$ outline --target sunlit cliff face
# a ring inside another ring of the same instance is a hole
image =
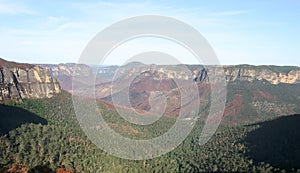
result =
[[[292,70],[287,73],[279,72],[272,71],[272,69],[265,69],[261,70],[241,68],[232,68],[228,69],[224,68],[224,72],[225,76],[227,82],[239,80],[246,81],[262,80],[266,80],[273,84],[285,83],[292,84],[300,81],[300,70]],[[197,78],[201,81],[202,79],[209,82],[210,73],[214,71],[212,67],[204,68],[200,68],[193,71],[189,73],[183,69],[181,72],[180,68],[176,69],[170,69],[162,67],[159,67],[154,71],[158,72],[161,79],[165,79],[169,78],[174,79],[174,78],[182,80],[191,80]],[[130,76],[136,73],[142,73],[147,71],[151,71],[151,69],[145,67],[143,68],[133,68],[125,75]]]
[[[287,73],[277,72],[272,71],[268,69],[263,70],[245,69],[238,68],[236,69],[230,70],[226,70],[225,72],[226,76],[226,80],[228,81],[243,80],[247,81],[260,80],[266,80],[273,84],[285,83],[292,84],[298,82],[300,78],[300,70],[291,70],[291,71]]]
[[[48,97],[46,98],[52,97],[54,94],[62,92],[60,86],[56,79],[51,76],[48,70],[37,66],[29,65],[20,65],[16,63],[12,63],[8,62],[9,64],[2,63],[0,69],[0,102],[9,99],[14,99],[19,100],[25,98],[43,98]]]

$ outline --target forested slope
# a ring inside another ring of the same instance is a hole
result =
[[[67,93],[62,93],[52,98],[33,100],[25,100],[21,103],[10,102],[10,106],[18,107],[18,109],[24,109],[47,120],[48,124],[43,124],[25,123],[18,127],[12,129],[0,137],[0,163],[3,168],[15,164],[21,164],[26,166],[27,170],[32,172],[39,168],[55,170],[59,168],[66,168],[74,172],[246,172],[269,171],[296,172],[300,165],[299,158],[295,158],[293,153],[295,150],[299,151],[299,147],[288,141],[299,138],[299,132],[295,131],[293,134],[280,136],[287,142],[279,143],[275,143],[278,139],[270,137],[265,139],[269,140],[274,140],[277,150],[270,156],[270,150],[258,150],[255,146],[256,136],[260,140],[264,137],[261,132],[265,128],[265,124],[256,124],[245,126],[231,126],[227,124],[222,124],[219,128],[217,132],[209,142],[202,146],[198,145],[199,137],[203,126],[203,122],[199,120],[192,132],[182,144],[171,152],[155,159],[139,161],[131,161],[113,157],[99,149],[93,144],[87,138],[78,125],[73,109],[71,96]],[[159,135],[164,132],[173,124],[175,119],[171,118],[162,118],[159,122],[148,127],[142,127],[124,122],[114,111],[100,102],[99,105],[108,124],[118,132],[128,137],[144,138]],[[294,121],[294,123],[280,126],[280,131],[288,133],[290,132],[284,128],[299,126],[299,121]],[[262,159],[252,153],[256,152],[266,152],[268,158]],[[269,158],[276,156],[280,150],[285,151],[285,157],[280,156],[276,157],[276,163]],[[282,119],[276,119],[269,122],[280,122]],[[291,146],[294,150],[285,150]],[[261,135],[255,135],[253,140],[254,133],[258,133]],[[278,162],[287,164],[277,165]],[[271,130],[267,135],[273,134]],[[271,145],[273,141],[268,141]],[[275,134],[279,131],[274,130]],[[292,117],[300,117],[296,115]]]

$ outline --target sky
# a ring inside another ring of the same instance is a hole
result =
[[[258,0],[244,1],[240,0],[184,1],[175,0],[155,1],[92,1],[66,0],[62,1],[56,0],[0,0],[0,57],[12,61],[32,63],[49,63],[54,64],[70,62],[77,62],[82,52],[91,39],[102,30],[119,21],[132,17],[143,15],[159,15],[171,17],[184,22],[196,29],[205,37],[214,50],[221,64],[225,65],[246,64],[259,65],[263,64],[300,66],[300,0]],[[152,51],[168,51],[178,56],[179,62],[190,64],[197,63],[193,57],[173,42],[156,39],[143,39],[126,42],[114,51],[104,64],[119,64],[123,62],[130,56],[141,54],[143,50]]]

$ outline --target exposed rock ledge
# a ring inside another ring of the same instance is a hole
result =
[[[28,64],[24,64],[6,61],[0,58],[0,103],[9,100],[20,100],[24,98],[46,98],[52,97],[54,94],[62,92],[59,84],[55,78],[51,77],[49,70],[43,68],[38,66]]]

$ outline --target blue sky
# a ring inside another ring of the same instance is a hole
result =
[[[106,27],[125,18],[148,14],[169,16],[185,22],[195,28],[206,38],[213,48],[222,64],[257,64],[292,65],[300,66],[300,0],[284,0],[278,1],[254,0],[244,1],[240,0],[212,1],[120,1],[75,1],[67,0],[63,1],[47,0],[36,1],[32,0],[15,1],[11,0],[0,0],[0,57],[13,61],[35,63],[53,63],[76,62],[87,43],[100,31]],[[134,43],[123,50],[131,53],[135,50]],[[195,63],[188,56],[183,63]],[[109,64],[119,64],[118,58],[114,58]]]

